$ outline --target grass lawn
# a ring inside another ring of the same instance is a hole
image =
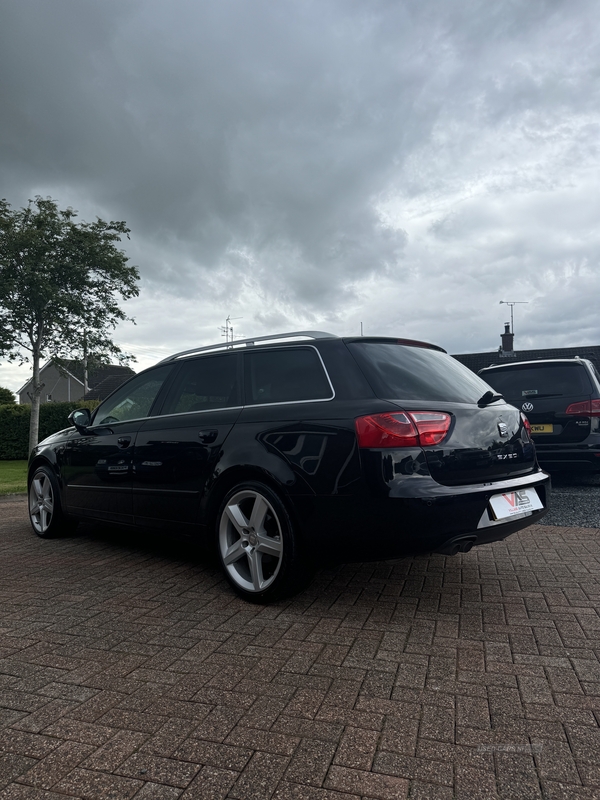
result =
[[[0,495],[3,495],[27,491],[27,460],[13,460],[9,461],[0,461]]]

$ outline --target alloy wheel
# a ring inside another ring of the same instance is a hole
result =
[[[260,492],[248,488],[231,495],[222,511],[219,527],[219,548],[222,561],[231,580],[240,588],[251,593],[263,592],[273,584],[281,567],[283,552],[283,535],[280,521],[272,505]]]
[[[40,471],[35,474],[30,487],[29,494],[29,511],[32,524],[36,532],[42,535],[46,533],[51,525],[54,512],[54,498],[52,486],[50,478],[45,472]]]

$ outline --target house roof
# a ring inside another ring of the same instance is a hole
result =
[[[83,400],[103,400],[107,397],[127,380],[136,374],[133,370],[128,367],[120,367],[118,371],[111,371],[108,367],[104,373],[104,378],[94,385],[84,396]]]
[[[137,373],[127,366],[109,364],[102,366],[90,371],[88,375],[88,384],[90,388],[84,399],[105,399],[99,398],[95,395],[89,396],[92,391],[101,384],[110,379],[113,383],[106,384],[112,386],[111,390],[106,392],[105,397],[116,388]],[[61,368],[66,374],[82,385],[83,385],[84,372],[82,362],[74,360],[67,360]],[[40,368],[40,375],[49,367],[53,365],[53,361],[49,360]],[[19,396],[32,382],[34,378],[30,378],[18,391]]]
[[[481,369],[488,366],[527,361],[535,361],[545,359],[572,359],[577,356],[590,360],[600,373],[600,346],[587,345],[578,347],[535,349],[508,352],[494,351],[481,353],[457,354],[452,356],[476,373]]]
[[[78,382],[83,385],[83,374],[81,379],[74,374],[70,369],[63,367],[64,372],[70,377]],[[26,390],[26,389],[33,381],[33,377],[28,379],[24,385],[17,391],[17,395],[19,395]],[[48,367],[53,365],[52,360],[48,360],[40,369],[40,376]],[[73,364],[77,362],[75,362],[68,362]]]
[[[124,380],[136,373],[130,367],[121,365],[107,364],[88,371],[88,384],[90,388],[93,388],[110,376],[122,376]],[[66,362],[67,370],[76,377],[83,383],[84,373],[82,361],[71,360]]]

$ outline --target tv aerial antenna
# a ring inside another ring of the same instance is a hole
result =
[[[233,320],[243,319],[242,317],[232,318],[228,315],[225,322],[225,326],[220,326],[221,334],[226,340],[226,344],[232,344],[234,340],[234,329],[232,324],[231,324]]]

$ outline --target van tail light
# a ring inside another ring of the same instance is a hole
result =
[[[521,411],[521,418],[526,431],[529,437],[530,439],[532,434],[531,428],[531,425],[528,419],[525,414]]]
[[[573,403],[568,406],[565,413],[569,415],[576,415],[590,417],[600,417],[600,400],[594,399],[590,401],[590,400]]]
[[[444,439],[448,432],[451,424],[451,415],[444,412],[412,411],[384,413],[360,417],[355,420],[355,427],[360,448],[391,448],[429,446],[438,444]]]

